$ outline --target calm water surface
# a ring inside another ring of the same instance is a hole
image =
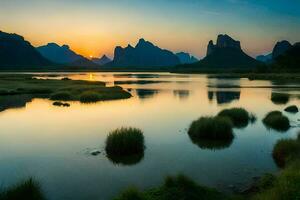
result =
[[[183,173],[192,178],[199,183],[216,188],[222,191],[230,192],[233,187],[242,189],[252,182],[253,178],[268,172],[274,172],[278,170],[271,156],[272,148],[278,139],[283,138],[296,137],[300,115],[284,113],[290,119],[293,126],[289,131],[283,133],[268,129],[260,122],[268,112],[274,110],[282,110],[288,105],[295,104],[299,106],[300,85],[276,83],[269,81],[250,81],[246,79],[223,79],[209,78],[205,75],[188,75],[160,73],[77,73],[75,74],[62,74],[58,77],[53,76],[49,78],[71,77],[69,78],[96,81],[105,81],[109,85],[119,85],[131,92],[133,97],[129,99],[101,102],[93,104],[82,104],[78,102],[71,102],[70,108],[55,107],[48,99],[31,99],[25,96],[0,98],[0,153],[0,180],[3,187],[13,184],[28,177],[35,177],[41,184],[48,198],[56,200],[110,199],[130,185],[134,185],[142,189],[148,188],[161,183],[166,175],[172,175]],[[234,129],[235,139],[224,148],[209,148],[193,144],[186,133],[190,123],[201,116],[208,116],[217,114],[220,110],[233,107],[243,107],[258,117],[256,122],[240,129]],[[116,164],[107,159],[103,150],[106,137],[109,131],[122,126],[132,126],[140,128],[144,131],[146,146],[144,157],[137,163],[129,165]],[[290,93],[290,98],[288,104],[276,104],[270,101],[272,92]],[[93,156],[89,153],[96,149],[102,150],[99,156]],[[36,75],[44,78],[45,73]]]

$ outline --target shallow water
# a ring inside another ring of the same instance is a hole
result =
[[[132,93],[133,97],[129,99],[100,102],[93,104],[82,104],[78,102],[71,102],[71,107],[66,108],[53,106],[51,101],[44,99],[32,99],[27,96],[14,96],[12,101],[7,97],[0,97],[0,169],[1,186],[7,186],[31,176],[36,178],[41,184],[48,198],[57,200],[110,199],[131,184],[143,189],[151,187],[161,183],[166,175],[185,174],[201,184],[217,188],[222,191],[229,192],[233,189],[243,189],[252,182],[254,178],[268,172],[274,172],[278,170],[271,156],[272,148],[279,138],[296,137],[298,130],[300,114],[289,114],[285,112],[294,127],[283,133],[265,127],[261,121],[268,112],[274,110],[282,110],[288,105],[300,105],[300,85],[272,83],[271,81],[250,81],[246,79],[223,79],[209,78],[205,75],[195,75],[160,73],[67,73],[62,74],[51,74],[51,78],[60,78],[68,76],[73,79],[105,81],[109,85],[118,84]],[[221,109],[241,106],[257,116],[257,121],[241,129],[234,129],[235,138],[232,142],[223,148],[209,148],[192,143],[186,132],[190,123],[201,116],[216,115]],[[140,128],[144,131],[146,146],[144,156],[139,162],[128,165],[116,164],[107,159],[103,150],[105,139],[109,131],[122,126],[132,126]],[[276,104],[271,101],[271,92],[290,93],[290,98],[288,104]],[[93,156],[88,153],[96,149],[102,150],[99,156]],[[46,74],[37,74],[37,77],[45,78]]]

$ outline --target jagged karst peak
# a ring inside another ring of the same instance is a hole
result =
[[[282,40],[282,41],[277,42],[273,49],[272,54],[272,56],[273,60],[277,58],[279,56],[283,54],[289,49],[293,46],[291,44],[290,42],[286,40]]]
[[[109,65],[116,66],[137,66],[141,67],[150,66],[152,67],[157,66],[155,67],[162,66],[174,66],[180,64],[179,58],[172,52],[164,49],[162,49],[150,42],[142,38],[137,41],[138,42],[135,47],[133,47],[129,44],[126,48],[124,48],[117,46],[115,49],[114,54],[114,58],[111,64]]]
[[[237,41],[230,37],[229,35],[225,34],[219,34],[217,38],[216,45],[211,39],[209,42],[207,48],[207,55],[209,55],[215,51],[215,49],[220,48],[231,48],[239,50],[241,50],[241,48],[240,41]]]

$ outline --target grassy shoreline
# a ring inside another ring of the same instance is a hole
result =
[[[50,98],[52,100],[73,101],[90,102],[102,101],[106,100],[123,99],[130,98],[131,94],[120,87],[119,86],[107,87],[104,82],[90,81],[77,80],[63,79],[59,80],[49,79],[38,79],[34,78],[34,75],[26,74],[0,74],[0,96],[23,95],[30,95],[34,98],[42,95],[46,98]],[[92,98],[88,97],[92,96]]]

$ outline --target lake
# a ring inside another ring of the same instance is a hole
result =
[[[103,81],[110,85],[119,85],[127,90],[134,96],[130,99],[99,102],[91,104],[84,104],[77,102],[70,102],[71,107],[54,107],[51,100],[40,98],[32,99],[26,95],[18,96],[0,97],[0,178],[2,187],[16,183],[29,177],[33,177],[39,181],[48,198],[56,200],[110,199],[114,197],[121,191],[132,185],[142,189],[153,187],[163,182],[164,176],[182,173],[190,177],[200,184],[216,188],[229,193],[235,190],[243,190],[252,183],[254,179],[265,173],[276,173],[278,169],[271,156],[274,144],[281,138],[295,138],[299,129],[300,115],[283,112],[290,119],[292,127],[287,132],[279,132],[265,127],[262,120],[267,113],[274,110],[283,111],[287,105],[300,105],[300,84],[265,81],[251,81],[247,79],[231,78],[211,78],[207,75],[159,73],[127,73],[36,73],[37,78],[58,78],[67,77],[78,80]],[[250,123],[245,127],[234,129],[234,139],[223,147],[215,148],[208,145],[197,145],[192,142],[187,134],[187,130],[192,121],[202,116],[210,116],[215,115],[224,108],[243,107],[255,115],[257,119],[254,123]],[[106,156],[104,150],[105,140],[109,131],[124,126],[131,126],[139,128],[144,131],[146,147],[143,157],[129,164],[116,163],[109,160]],[[286,93],[290,96],[288,102],[280,103],[271,101],[271,93]],[[100,150],[101,154],[94,156],[89,153],[95,150]]]

